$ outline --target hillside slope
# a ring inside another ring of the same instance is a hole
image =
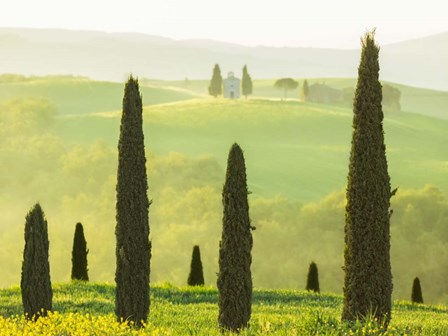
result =
[[[156,282],[168,281],[180,285],[186,282],[192,245],[200,245],[206,284],[215,284],[217,259],[222,217],[221,195],[228,149],[236,140],[244,150],[248,176],[251,221],[258,229],[254,232],[253,275],[256,285],[271,288],[302,288],[309,261],[314,260],[319,266],[322,289],[337,293],[341,291],[345,191],[350,146],[352,114],[351,109],[317,104],[252,99],[235,101],[202,98],[188,101],[144,106],[144,126],[148,172],[149,198],[153,200],[150,211],[151,238],[153,246],[152,280]],[[116,202],[117,144],[121,111],[71,114],[49,114],[46,105],[25,97],[20,100],[0,104],[0,237],[2,274],[0,286],[19,283],[23,248],[23,223],[25,214],[37,199],[41,202],[49,224],[52,281],[68,281],[70,274],[70,250],[75,222],[83,223],[89,250],[89,277],[95,281],[113,281],[115,206]],[[448,205],[446,177],[448,173],[448,121],[410,113],[385,114],[385,135],[392,187],[399,186],[399,191],[392,201],[394,212],[391,230],[394,296],[401,299],[408,298],[411,280],[417,275],[421,277],[426,302],[448,303],[448,269],[442,266],[448,258]]]
[[[48,100],[56,109],[59,115],[87,113],[104,112],[120,109],[122,103],[123,87],[123,83],[95,81],[82,77],[60,76],[34,77],[25,77],[17,75],[0,75],[0,101],[4,101],[21,98],[38,97]],[[145,105],[150,105],[180,101],[196,98],[198,94],[178,88],[152,87],[153,86],[140,85],[140,91]]]
[[[410,112],[438,118],[448,119],[448,91],[433,90],[420,88],[385,81],[380,77],[383,84],[387,83],[392,86],[399,89],[401,93],[401,111],[406,112]],[[309,86],[318,83],[322,83],[339,90],[350,88],[354,89],[356,86],[356,78],[334,78],[325,77],[321,78],[295,78],[299,83],[299,88],[288,91],[288,97],[293,100],[297,100],[300,96],[304,80],[307,79]],[[210,82],[206,80],[172,81],[150,80],[144,79],[143,82],[158,87],[176,87],[180,89],[187,90],[195,94],[203,96],[208,96],[207,88]],[[283,91],[274,87],[275,79],[255,79],[253,82],[253,98],[266,98],[280,100],[284,95]],[[352,106],[345,106],[350,108]]]

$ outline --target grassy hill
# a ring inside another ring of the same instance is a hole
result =
[[[252,191],[258,195],[269,196],[279,193],[298,199],[306,200],[317,199],[330,192],[344,187],[348,170],[348,158],[350,150],[352,114],[350,109],[318,104],[261,100],[233,101],[208,99],[176,104],[146,106],[144,126],[148,148],[159,155],[165,155],[172,151],[194,156],[211,155],[224,167],[226,152],[233,141],[240,143],[246,154]],[[448,187],[445,182],[447,166],[448,120],[439,120],[412,113],[394,113],[386,116],[385,127],[390,173],[394,185],[416,188],[428,183],[439,186],[448,193]],[[113,146],[116,142],[119,126],[119,113],[59,117],[56,133],[68,143],[89,142],[99,138]]]
[[[221,193],[228,150],[236,140],[245,152],[249,186],[251,219],[257,229],[254,234],[253,273],[255,286],[270,288],[302,288],[309,262],[313,260],[318,264],[323,290],[340,294],[342,286],[342,265],[345,189],[350,147],[352,114],[349,108],[291,101],[285,102],[267,99],[232,100],[200,98],[149,105],[155,91],[178,96],[182,90],[171,83],[160,87],[142,80],[141,84],[145,103],[144,122],[149,184],[149,198],[153,200],[150,212],[151,234],[153,253],[151,278],[156,282],[185,283],[193,245],[200,245],[207,285],[216,282],[217,259],[222,217]],[[113,281],[116,170],[122,84],[72,79],[36,79],[35,87],[25,81],[18,83],[14,96],[21,96],[19,100],[0,99],[0,235],[2,275],[0,287],[19,282],[23,248],[23,224],[26,213],[37,200],[41,202],[49,223],[51,268],[53,281],[68,281],[70,254],[75,222],[82,222],[88,243],[90,278],[94,281]],[[411,113],[386,113],[385,126],[387,151],[393,187],[400,186],[399,191],[392,201],[392,263],[394,282],[394,299],[408,299],[413,277],[420,276],[426,303],[448,303],[448,268],[444,266],[448,257],[448,186],[445,179],[448,174],[448,120]],[[1,93],[10,98],[13,84],[10,80]],[[26,97],[29,92],[47,97],[42,100]],[[83,92],[89,86],[92,91],[87,99]],[[70,90],[79,83],[83,90]],[[187,93],[185,98],[195,97],[197,93]],[[53,113],[52,105],[61,106]]]
[[[442,91],[420,88],[384,81],[386,83],[401,90],[401,104],[402,112],[410,112],[438,118],[448,119],[448,91]],[[181,89],[187,90],[195,94],[206,97],[208,95],[207,88],[209,84],[208,80],[176,81],[144,80],[143,82],[153,86],[164,87],[175,87]],[[253,81],[253,97],[258,98],[280,99],[283,98],[283,91],[275,88],[274,85],[276,79],[258,79]],[[356,88],[356,78],[307,78],[309,85],[316,83],[324,83],[333,88],[341,90],[345,88]],[[293,100],[299,98],[302,85],[305,78],[295,78],[299,83],[298,89],[288,92],[288,97]]]
[[[0,78],[0,101],[26,97],[40,97],[48,100],[56,107],[58,114],[72,114],[102,112],[121,109],[123,90],[123,84],[121,83],[94,81],[83,77],[61,76],[35,77],[25,77],[18,75],[2,75]],[[167,88],[144,86],[140,87],[144,105],[151,105],[185,100],[196,98],[196,94],[177,88]]]
[[[198,288],[176,287],[168,285],[156,285],[151,287],[151,307],[146,330],[132,331],[115,321],[114,310],[114,289],[113,285],[85,283],[71,283],[54,285],[53,312],[48,318],[39,320],[36,324],[26,323],[22,317],[20,289],[16,287],[0,290],[0,335],[23,334],[31,333],[36,334],[79,335],[83,334],[96,335],[110,334],[119,335],[222,335],[217,324],[218,312],[216,288]],[[385,332],[374,322],[363,325],[359,323],[351,325],[340,323],[340,318],[342,307],[342,297],[327,293],[320,295],[294,290],[275,290],[255,289],[253,295],[252,316],[249,329],[242,332],[241,335],[425,335],[446,335],[448,331],[448,322],[446,318],[448,307],[444,306],[416,305],[403,301],[394,303],[389,331]]]

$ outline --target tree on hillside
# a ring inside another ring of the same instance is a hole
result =
[[[223,87],[223,81],[220,68],[218,64],[215,64],[213,71],[212,79],[211,80],[208,89],[209,94],[212,96],[216,98],[217,96],[222,94]]]
[[[198,247],[197,245],[193,247],[192,257],[190,269],[190,273],[188,279],[188,285],[191,286],[203,286],[204,284],[204,280],[203,269],[201,259],[199,245]]]
[[[421,286],[420,281],[418,277],[416,277],[413,282],[412,290],[411,299],[413,303],[424,303],[423,299]]]
[[[243,67],[242,84],[242,94],[247,98],[248,95],[252,94],[253,89],[253,85],[252,80],[247,70],[247,66],[246,65]]]
[[[384,84],[382,87],[382,91],[383,97],[382,103],[384,107],[394,111],[400,111],[401,109],[401,105],[400,101],[401,97],[401,91],[398,89],[388,84]]]
[[[312,262],[310,263],[308,272],[306,288],[307,291],[312,291],[318,293],[320,293],[319,279],[318,276],[318,269],[316,263]]]
[[[222,193],[223,211],[223,228],[219,251],[219,270],[217,284],[219,295],[219,324],[223,330],[238,331],[248,326],[251,314],[252,292],[252,280],[250,267],[252,260],[251,252],[253,241],[251,232],[253,228],[250,224],[245,161],[241,148],[235,142],[229,153],[227,167],[226,178]]]
[[[36,320],[41,316],[46,316],[48,311],[52,310],[52,298],[53,294],[51,285],[49,259],[49,246],[47,222],[43,210],[38,202],[29,212],[26,217],[25,228],[25,244],[23,256],[21,279],[21,290],[23,307],[25,315],[28,319]]]
[[[148,187],[146,169],[146,163],[142,122],[142,100],[139,90],[138,81],[131,76],[125,84],[118,150],[118,163],[116,217],[116,271],[115,275],[116,287],[115,313],[118,320],[133,321],[136,326],[142,326],[142,322],[146,322],[150,306],[149,292],[150,270],[150,260],[149,223],[148,214],[150,202],[148,200],[147,191]]]
[[[307,81],[305,78],[302,88],[301,95],[301,99],[302,101],[306,101],[308,100],[309,92],[309,86]]]
[[[73,243],[72,256],[72,265],[71,280],[78,280],[89,281],[88,273],[87,262],[87,257],[88,253],[87,244],[85,239],[83,227],[81,223],[77,223],[76,225]]]
[[[358,70],[358,78],[353,108],[354,113],[353,122],[353,130],[346,199],[345,245],[344,254],[345,263],[344,268],[345,273],[344,286],[344,303],[342,317],[343,321],[354,321],[358,319],[362,319],[370,314],[387,327],[391,317],[391,306],[392,280],[390,258],[390,199],[392,195],[384,140],[382,101],[382,92],[379,80],[379,47],[375,44],[374,31],[366,33],[362,41],[362,48],[360,64]]]
[[[279,89],[283,89],[284,91],[284,95],[285,101],[287,98],[287,94],[288,90],[293,90],[297,88],[298,86],[298,82],[291,78],[281,78],[283,79],[279,79],[274,83],[274,87],[275,87]]]

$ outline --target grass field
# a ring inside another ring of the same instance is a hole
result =
[[[154,249],[151,278],[158,283],[167,281],[176,285],[185,284],[193,245],[200,245],[206,285],[216,284],[217,257],[222,221],[221,194],[228,150],[236,140],[245,152],[249,189],[250,214],[254,227],[253,275],[255,286],[267,288],[303,288],[308,265],[312,260],[318,264],[323,290],[341,294],[343,276],[342,267],[345,190],[351,137],[352,111],[348,108],[295,101],[282,102],[268,99],[255,99],[232,101],[202,97],[187,92],[186,101],[175,101],[183,91],[169,83],[162,87],[141,81],[144,103],[144,126],[148,168],[149,198],[153,200],[150,212],[151,237]],[[97,82],[76,78],[49,78],[3,82],[0,101],[0,233],[2,275],[0,288],[19,283],[22,257],[24,216],[36,201],[41,201],[49,223],[51,275],[55,282],[68,281],[70,274],[70,253],[75,223],[83,222],[89,250],[89,277],[96,282],[113,281],[117,149],[122,91],[122,84]],[[392,201],[394,211],[391,227],[392,244],[391,253],[395,299],[408,299],[413,278],[420,277],[426,302],[448,304],[448,242],[448,186],[445,179],[448,174],[448,120],[415,113],[386,113],[384,124],[389,168],[393,187],[401,187]],[[158,91],[176,95],[161,105],[148,103]],[[28,99],[28,95],[41,94],[47,99]],[[52,105],[58,106],[55,114],[46,111]],[[91,91],[86,100],[84,92],[89,86]],[[78,85],[84,89],[78,91],[69,89]],[[62,107],[72,106],[72,112]],[[102,93],[94,100],[97,90]]]
[[[114,309],[114,286],[105,284],[73,283],[54,285],[53,312],[48,318],[39,320],[36,324],[28,323],[21,317],[22,313],[20,288],[0,289],[0,335],[36,334],[55,335],[200,335],[206,336],[221,335],[217,324],[218,312],[216,289],[210,287],[202,288],[175,287],[168,285],[156,285],[151,288],[151,308],[147,328],[139,331],[131,330],[115,322]],[[417,305],[402,301],[394,303],[391,323],[387,332],[383,331],[378,324],[372,321],[364,324],[359,323],[351,325],[339,323],[342,307],[342,297],[331,294],[312,294],[303,291],[254,289],[252,315],[249,329],[240,334],[245,335],[425,335],[430,336],[448,334],[448,321],[446,317],[448,306]]]
[[[2,76],[0,76],[0,100],[6,100],[21,97],[39,97],[44,98],[50,101],[61,115],[70,114],[102,112],[120,109],[121,107],[123,91],[123,84],[119,83],[95,81],[82,77],[60,76],[38,77],[25,78],[15,81],[2,80]],[[143,99],[144,105],[149,105],[193,99],[197,96],[195,93],[176,88],[167,89],[167,88],[143,86],[140,89]]]
[[[171,104],[145,107],[144,125],[146,144],[155,154],[164,155],[172,151],[194,156],[211,155],[224,167],[228,148],[234,141],[238,142],[244,149],[248,163],[249,183],[253,192],[258,195],[271,196],[277,193],[303,200],[315,200],[344,187],[348,170],[348,160],[350,149],[352,114],[351,109],[310,103],[270,101],[266,100],[230,101],[222,99],[203,99]],[[410,113],[386,114],[385,125],[386,143],[392,181],[394,185],[416,188],[430,183],[439,186],[448,194],[448,186],[445,182],[448,169],[448,153],[445,148],[448,141],[448,120],[441,120]],[[115,146],[119,127],[119,112],[107,114],[93,114],[61,117],[56,128],[56,133],[68,143],[87,143],[100,139]]]

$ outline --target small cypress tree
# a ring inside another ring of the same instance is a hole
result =
[[[193,249],[192,256],[190,272],[188,279],[188,285],[191,286],[203,286],[204,284],[204,280],[203,269],[201,259],[199,246],[195,245]]]
[[[73,244],[72,255],[72,265],[71,280],[77,280],[88,281],[89,279],[88,275],[87,260],[88,251],[83,229],[82,223],[77,223],[76,225]]]
[[[150,306],[149,288],[150,274],[150,259],[149,224],[148,213],[150,204],[148,200],[147,191],[148,187],[147,182],[144,137],[142,125],[142,99],[140,94],[138,81],[131,76],[124,87],[123,107],[118,148],[118,163],[116,217],[116,271],[115,275],[116,287],[115,313],[118,321],[122,320],[133,321],[137,327],[141,327],[147,320]]]
[[[241,148],[235,142],[229,153],[227,165],[226,180],[222,191],[223,213],[223,225],[222,236],[219,247],[219,270],[217,284],[219,295],[219,324],[223,330],[238,331],[248,326],[251,314],[252,292],[252,280],[250,267],[252,260],[251,252],[253,243],[249,214],[248,195],[245,162]]]
[[[223,81],[220,68],[218,64],[215,64],[212,77],[210,84],[208,88],[209,94],[210,95],[216,98],[217,96],[222,94],[223,87]]]
[[[52,310],[52,291],[50,275],[49,256],[49,245],[47,223],[44,213],[38,202],[29,212],[26,217],[25,228],[25,244],[23,256],[21,279],[21,290],[23,307],[25,315],[28,319],[36,320],[41,316],[46,316],[48,311]]]
[[[382,92],[379,80],[379,49],[374,40],[374,32],[368,32],[362,40],[362,48],[361,59],[358,71],[358,79],[354,103],[353,130],[348,179],[345,229],[344,269],[345,273],[344,286],[344,303],[342,317],[343,321],[354,321],[372,314],[375,319],[387,326],[391,317],[392,277],[390,259],[390,213],[389,213],[391,193],[383,131]]]
[[[418,277],[416,277],[413,282],[412,292],[411,299],[413,303],[424,303],[422,293],[420,281]]]
[[[252,80],[248,72],[246,64],[243,68],[242,83],[242,94],[247,98],[248,95],[252,94],[253,89],[253,85]]]
[[[316,263],[312,262],[310,263],[308,272],[306,288],[307,291],[312,291],[318,293],[320,293],[319,279],[318,276],[318,269]]]
[[[301,96],[302,101],[306,101],[308,100],[309,92],[309,86],[307,80],[305,79],[302,87]]]

